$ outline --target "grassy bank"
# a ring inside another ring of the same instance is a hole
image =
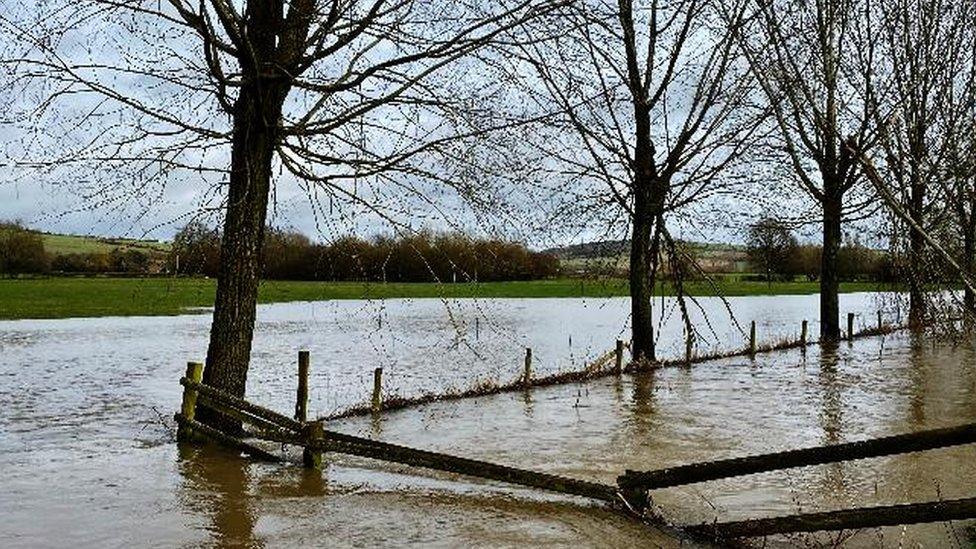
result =
[[[212,306],[216,281],[206,279],[172,278],[37,278],[33,279],[0,279],[0,319],[51,318],[146,315],[173,315],[185,312],[187,308]],[[582,281],[574,279],[555,280],[450,284],[420,283],[391,283],[268,281],[262,284],[258,298],[262,303],[340,299],[510,297],[602,297],[627,295],[627,281]],[[725,296],[797,294],[809,294],[818,292],[818,284],[809,282],[779,282],[770,284],[746,281],[731,277],[720,280],[719,286]],[[869,291],[880,289],[873,283],[844,283],[841,288],[844,292]],[[687,285],[690,293],[698,295],[713,295],[712,291],[706,283],[696,282]]]

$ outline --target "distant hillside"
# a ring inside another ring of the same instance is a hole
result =
[[[559,257],[564,268],[579,272],[589,271],[626,270],[629,265],[629,257],[630,239],[596,241],[544,250]],[[693,251],[700,266],[707,272],[744,272],[748,269],[745,245],[723,244],[692,242],[682,242]]]
[[[172,243],[153,240],[144,240],[87,236],[45,233],[41,232],[46,252],[54,256],[73,254],[104,253],[110,253],[117,249],[127,250],[132,249],[140,250],[152,254],[168,253]]]
[[[555,255],[562,260],[567,259],[593,259],[610,257],[629,252],[630,240],[607,240],[605,241],[597,241],[578,244],[563,247],[551,248],[543,251]]]

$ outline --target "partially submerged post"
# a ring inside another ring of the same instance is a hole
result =
[[[801,325],[801,334],[800,341],[801,345],[806,346],[807,342],[808,332],[808,320],[804,319]]]
[[[624,348],[622,339],[616,340],[615,359],[615,371],[618,375],[622,372],[623,362],[623,356]]]
[[[848,338],[852,340],[854,339],[854,317],[855,317],[854,313],[848,313],[847,318],[847,322]]]
[[[374,370],[373,383],[372,405],[371,405],[373,413],[381,411],[382,403],[382,377],[383,369],[379,367]]]
[[[307,421],[308,385],[309,366],[310,364],[309,351],[301,350],[298,356],[298,384],[295,411],[295,419],[303,423]]]
[[[324,427],[322,421],[317,421],[307,424],[306,430],[307,444],[303,452],[303,465],[307,468],[319,470],[322,468],[322,451],[311,446],[320,446],[324,438]]]
[[[529,347],[527,347],[525,352],[524,367],[524,371],[522,381],[526,387],[530,386],[531,382],[532,368],[532,349]]]
[[[751,323],[750,331],[749,350],[750,355],[754,355],[756,352],[756,322],[753,320]]]
[[[194,434],[192,428],[188,425],[188,421],[194,421],[198,394],[197,389],[185,386],[182,399],[181,414],[184,419],[189,420],[186,422],[181,422],[178,427],[177,436],[178,441],[185,442],[194,440]],[[188,362],[185,377],[188,379],[197,383],[201,383],[203,375],[203,364],[198,362]]]
[[[877,328],[879,332],[882,332],[884,329],[883,319],[881,310],[877,310]]]

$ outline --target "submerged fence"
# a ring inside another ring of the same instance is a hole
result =
[[[639,364],[628,361],[624,353],[631,346],[626,342],[617,339],[614,347],[578,370],[558,372],[540,376],[535,374],[533,348],[525,348],[524,363],[521,374],[508,383],[481,383],[469,389],[442,393],[431,393],[410,397],[390,397],[383,382],[384,368],[376,368],[373,373],[372,392],[365,396],[364,403],[320,418],[326,420],[365,415],[385,410],[394,410],[427,404],[524,390],[533,387],[540,387],[577,382],[624,373],[637,373],[663,367],[687,366],[715,360],[739,357],[753,357],[759,354],[788,349],[803,349],[821,342],[816,338],[809,337],[809,322],[803,319],[800,326],[800,336],[794,339],[785,338],[774,342],[763,343],[759,341],[760,335],[755,320],[749,326],[749,335],[744,347],[732,350],[696,354],[693,347],[686,347],[685,357],[660,360],[650,363]],[[852,341],[858,338],[889,334],[908,327],[904,325],[886,324],[879,310],[875,325],[855,332],[855,313],[847,313],[847,329],[841,341]]]
[[[231,395],[202,383],[203,365],[192,361],[180,381],[184,389],[181,410],[176,415],[179,442],[213,441],[260,460],[280,461],[284,458],[268,449],[269,444],[301,446],[303,466],[320,470],[324,452],[335,452],[599,500],[644,518],[651,502],[650,492],[658,489],[766,472],[894,455],[976,443],[976,423],[861,441],[699,463],[648,471],[628,471],[617,477],[616,485],[582,480],[374,440],[325,429],[324,420],[308,421],[310,356],[303,350],[298,359],[298,381],[294,417],[290,417]],[[726,522],[716,522],[679,527],[684,535],[721,542],[739,538],[798,532],[824,531],[976,518],[976,498],[853,509]],[[600,357],[598,364],[583,371],[586,377],[625,372],[634,367],[624,363],[625,344],[618,340],[614,350]],[[504,390],[525,389],[538,385],[563,382],[561,377],[532,378],[532,352],[526,351],[522,377]],[[734,356],[808,345],[804,320],[800,340],[762,348],[756,344],[755,325],[751,325],[749,347],[723,356]],[[382,369],[376,369],[370,411],[377,414],[385,408],[382,396]],[[848,317],[847,339],[890,332],[899,328],[882,325],[879,314],[879,327],[854,334],[852,316]],[[197,411],[203,407],[223,418],[213,424],[230,426],[222,429],[197,420]],[[701,361],[688,356],[684,364]]]
[[[280,461],[280,457],[258,446],[254,441],[261,441],[302,446],[305,467],[322,468],[322,452],[335,452],[486,479],[611,502],[618,501],[617,487],[506,466],[488,462],[408,447],[326,430],[322,421],[310,422],[294,419],[226,393],[202,383],[202,364],[189,363],[186,376],[179,381],[184,388],[182,409],[175,417],[178,424],[178,441],[191,442],[207,438],[261,460]],[[249,426],[253,429],[232,433],[198,422],[196,416],[198,406],[208,408],[235,422]],[[307,408],[307,355],[299,361],[306,365],[301,371],[295,416],[301,417]]]

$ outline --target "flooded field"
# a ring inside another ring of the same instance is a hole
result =
[[[187,360],[204,357],[208,315],[172,317],[0,322],[0,465],[5,483],[0,495],[0,546],[122,545],[361,546],[592,546],[673,545],[671,538],[585,501],[343,457],[332,457],[324,474],[309,473],[297,467],[246,463],[212,451],[192,450],[181,456],[173,442],[171,416],[179,401],[178,379]],[[976,421],[976,353],[970,348],[937,348],[903,334],[842,344],[836,349],[782,352],[629,376],[448,403],[335,422],[334,429],[540,470],[609,482],[625,468],[644,469]],[[388,386],[403,396],[467,387],[487,378],[507,381],[519,375],[523,346],[532,346],[539,373],[573,369],[607,349],[626,329],[627,300],[527,300],[339,302],[271,305],[260,308],[249,397],[284,412],[293,407],[296,350],[312,350],[311,413],[322,416],[366,400],[372,368],[386,367]],[[655,503],[677,523],[743,518],[871,504],[972,496],[976,480],[976,447],[960,448],[715,482],[655,493]],[[761,342],[798,334],[801,319],[815,317],[816,296],[730,299],[741,325],[757,319]],[[958,524],[860,532],[847,542],[853,546],[966,546]],[[702,301],[716,330],[708,348],[738,348],[744,341],[717,301]],[[869,327],[883,298],[870,294],[842,295],[842,312],[854,311]],[[681,345],[676,317],[662,329],[666,354]],[[778,540],[785,545],[830,541],[829,537]]]

